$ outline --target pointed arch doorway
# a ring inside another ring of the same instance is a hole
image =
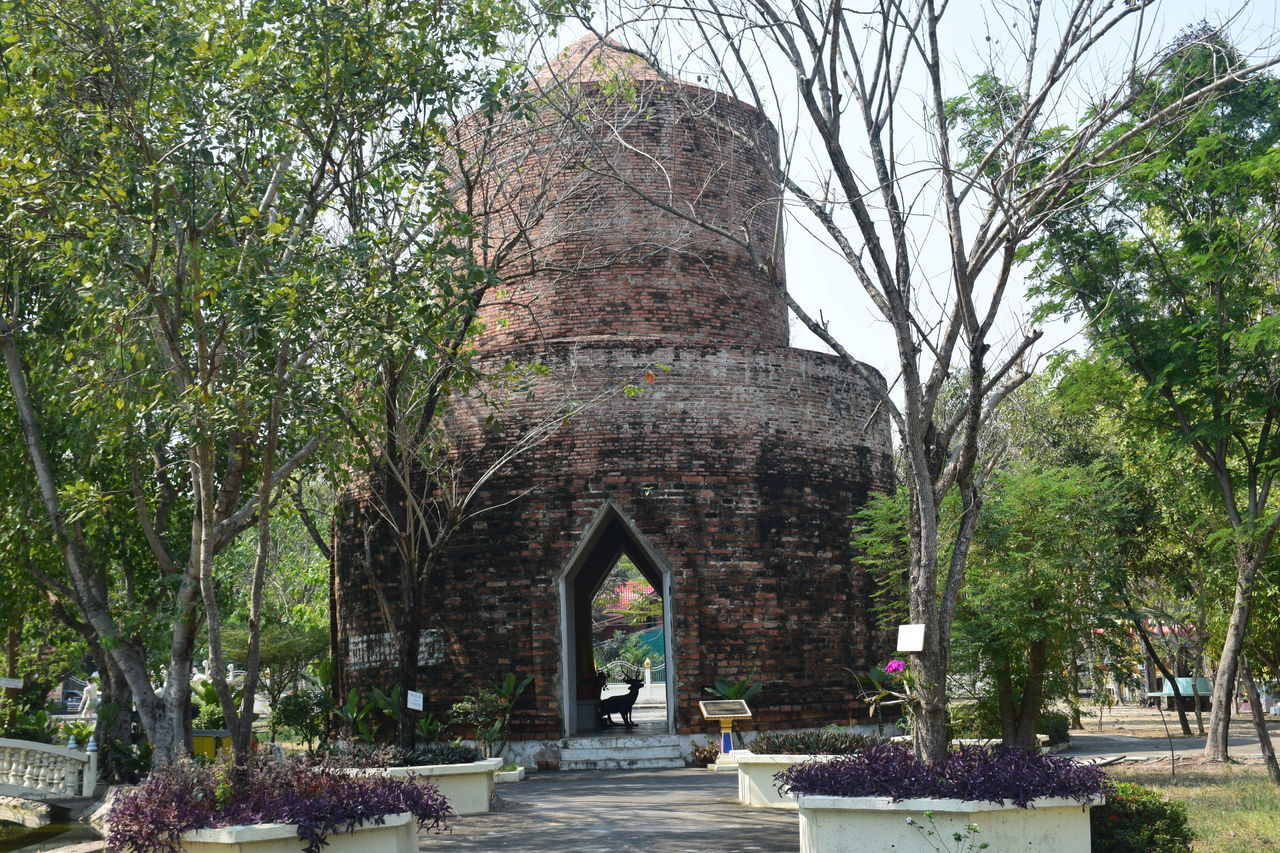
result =
[[[675,663],[673,632],[672,572],[668,564],[617,506],[611,500],[600,508],[567,561],[559,579],[561,631],[563,717],[565,736],[599,732],[594,712],[594,700],[586,683],[596,671],[592,610],[593,601],[621,559],[628,558],[640,575],[661,598],[661,646],[664,654],[661,685],[656,680],[646,693],[665,697],[665,724],[656,728],[663,733],[675,733]],[[655,730],[647,723],[645,729]]]

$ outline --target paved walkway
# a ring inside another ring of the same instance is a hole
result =
[[[528,851],[532,853],[749,853],[788,853],[799,849],[798,817],[795,811],[748,809],[737,804],[737,774],[692,768],[667,770],[591,771],[531,774],[524,782],[496,786],[505,806],[502,812],[452,819],[450,833],[422,836],[421,851]]]
[[[737,775],[690,768],[672,770],[593,771],[532,774],[521,783],[499,785],[496,790],[505,804],[501,812],[453,819],[451,833],[423,836],[421,851],[527,851],[531,853],[747,853],[753,851],[788,853],[798,850],[798,821],[795,811],[744,808],[737,803]],[[1078,732],[1072,732],[1073,747],[1065,754],[1081,759],[1125,756],[1150,759],[1168,758],[1169,740],[1160,738]],[[1233,729],[1231,751],[1234,757],[1249,758],[1258,754],[1257,740]],[[1179,758],[1198,757],[1205,738],[1173,738],[1173,747]]]
[[[1125,756],[1129,758],[1156,759],[1169,759],[1171,744],[1169,739],[1105,734],[1092,734],[1076,731],[1071,734],[1072,745],[1064,754],[1080,759]],[[1229,752],[1233,758],[1258,758],[1262,755],[1257,737],[1233,734],[1228,740]],[[1205,742],[1205,737],[1186,738],[1176,735],[1172,740],[1172,749],[1179,759],[1200,758]]]

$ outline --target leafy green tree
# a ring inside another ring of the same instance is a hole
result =
[[[1139,382],[1142,392],[1124,415],[1143,427],[1157,423],[1167,438],[1189,449],[1207,474],[1217,498],[1234,573],[1233,603],[1216,673],[1206,757],[1224,760],[1232,692],[1258,577],[1280,527],[1280,505],[1273,487],[1280,464],[1280,394],[1280,294],[1274,284],[1280,264],[1280,220],[1275,215],[1280,195],[1280,82],[1265,74],[1231,82],[1173,126],[1149,128],[1149,118],[1183,102],[1184,96],[1227,70],[1243,67],[1241,55],[1217,33],[1206,30],[1186,34],[1149,81],[1114,138],[1117,167],[1101,176],[1104,192],[1056,219],[1043,247],[1041,273],[1048,309],[1081,317],[1088,326],[1096,360],[1113,362]]]
[[[55,5],[14,3],[6,7],[0,100],[6,113],[0,179],[6,274],[0,346],[45,511],[61,550],[71,598],[127,679],[159,765],[183,755],[191,664],[202,618],[206,624],[216,687],[239,756],[247,754],[258,667],[263,588],[271,541],[270,516],[285,483],[321,446],[330,427],[333,396],[349,392],[368,319],[382,320],[380,295],[434,285],[436,258],[461,252],[435,225],[446,193],[444,128],[456,104],[498,97],[483,61],[499,48],[499,32],[524,10],[501,4],[462,4],[447,14],[415,2],[365,3],[73,0]],[[115,583],[128,581],[105,566],[87,530],[99,497],[121,493],[80,475],[78,467],[97,456],[131,479],[124,493],[150,552],[149,581],[164,601],[149,613],[121,606]],[[249,588],[246,690],[238,708],[226,679],[215,557],[255,525],[258,549]],[[167,679],[161,699],[151,690],[146,649],[134,626],[157,610],[168,615]],[[55,443],[48,413],[94,414],[82,442]],[[65,370],[61,394],[43,392]]]
[[[1126,508],[1125,491],[1114,475],[1101,466],[1060,466],[1020,462],[995,475],[970,558],[969,577],[956,618],[956,668],[974,670],[982,680],[992,685],[1004,742],[1034,748],[1041,710],[1052,699],[1071,697],[1075,687],[1070,678],[1073,661],[1087,651],[1084,641],[1105,630],[1116,642],[1125,564],[1120,556]]]
[[[263,598],[259,646],[260,684],[272,708],[287,691],[301,689],[308,668],[329,656],[329,557],[307,529],[304,512],[280,502],[270,518],[270,550],[267,557],[262,588]],[[237,593],[251,585],[258,558],[258,544],[248,537],[241,537],[219,555],[215,569],[219,587],[220,606],[224,612],[224,654],[229,661],[243,666],[249,654],[251,604]],[[316,491],[315,499],[332,505],[332,491],[309,485],[304,491]],[[292,490],[295,498],[302,494],[302,483]]]
[[[1058,699],[1078,704],[1082,658],[1121,663],[1129,643],[1122,604],[1128,570],[1135,557],[1134,533],[1149,508],[1137,484],[1123,472],[1107,437],[1096,430],[1096,419],[1075,409],[1059,388],[1057,372],[1034,378],[1017,390],[983,433],[984,455],[990,467],[982,517],[976,525],[967,574],[956,612],[953,670],[977,694],[985,716],[997,721],[1004,741],[1032,747],[1043,707]],[[882,626],[891,627],[905,617],[903,591],[908,506],[900,495],[874,499],[859,515],[855,541],[877,580],[875,598]],[[944,524],[954,524],[963,504],[954,494],[943,502]],[[884,681],[878,672],[869,676],[873,686]]]
[[[121,413],[110,400],[97,401],[80,393],[80,378],[74,365],[59,357],[58,369],[32,375],[33,394],[44,403],[41,419],[42,434],[58,451],[50,456],[57,481],[65,484],[57,496],[66,510],[66,517],[94,559],[83,564],[93,594],[115,588],[120,630],[117,639],[150,668],[162,665],[158,654],[166,643],[164,621],[153,618],[156,611],[165,607],[169,590],[152,580],[145,568],[153,558],[145,539],[137,525],[130,493],[130,468],[118,460],[125,447],[145,456],[146,448],[115,429]],[[93,662],[87,668],[99,674],[101,706],[129,709],[133,697],[123,672],[78,603],[78,592],[68,576],[37,487],[17,424],[7,419],[0,424],[0,459],[0,500],[7,508],[0,520],[0,553],[13,578],[13,593],[5,599],[24,609],[34,602],[43,603],[58,622],[69,627],[88,648]],[[117,746],[129,743],[131,722],[128,714],[99,714],[97,735],[103,753],[101,766],[105,778],[121,778]],[[64,322],[67,315],[55,301],[44,309],[36,322],[44,328]],[[43,361],[46,338],[42,334],[28,338],[28,355]],[[9,384],[0,385],[0,400],[6,410],[14,407]],[[101,434],[109,437],[103,442],[94,441]]]

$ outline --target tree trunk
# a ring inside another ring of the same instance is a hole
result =
[[[1280,764],[1278,764],[1259,693],[1249,668],[1247,658],[1240,657],[1240,675],[1250,703],[1251,713],[1270,780],[1276,785],[1280,785]]]
[[[85,618],[116,661],[127,680],[153,747],[153,767],[177,761],[186,751],[182,724],[183,708],[176,703],[189,701],[190,651],[194,636],[195,608],[194,583],[189,573],[183,577],[175,598],[170,663],[170,680],[174,689],[167,690],[164,703],[157,701],[148,678],[145,651],[120,633],[109,611],[106,599],[98,595],[94,587],[85,544],[75,524],[68,524],[61,508],[53,465],[43,443],[35,405],[27,384],[25,371],[11,328],[0,319],[0,345],[26,448],[35,473],[38,490],[71,582],[74,597]]]
[[[100,767],[103,778],[117,782],[134,781],[125,777],[125,768],[120,765],[116,751],[106,748],[113,742],[123,747],[132,746],[132,696],[124,676],[112,657],[99,648],[95,652],[101,684],[101,707],[112,706],[115,711],[114,715],[99,714],[96,735],[101,758]]]
[[[415,596],[405,600],[405,606],[401,613],[401,630],[399,646],[398,676],[399,694],[395,710],[396,738],[397,747],[406,755],[414,748],[416,737],[415,720],[408,707],[408,693],[416,688],[417,664],[420,648],[419,610]]]
[[[1072,702],[1070,708],[1070,725],[1072,729],[1083,729],[1080,707],[1080,676],[1078,655],[1073,647],[1070,653],[1069,669],[1072,693]]]
[[[7,633],[6,652],[6,673],[8,678],[18,678],[17,657],[21,633],[19,628],[10,626]],[[10,687],[4,689],[5,725],[11,727],[16,723],[18,689]]]
[[[272,398],[269,408],[266,441],[262,451],[262,461],[259,476],[257,541],[253,574],[250,591],[250,613],[248,627],[248,643],[242,699],[232,732],[232,742],[236,763],[243,765],[250,759],[253,736],[252,728],[260,671],[261,658],[260,645],[264,580],[271,547],[270,523],[272,504],[272,482],[275,472],[281,410],[281,394],[277,393]],[[277,354],[274,377],[278,387],[288,363],[290,348],[282,343]]]
[[[104,648],[90,625],[72,615],[61,599],[54,598],[50,603],[54,616],[80,635],[88,646],[100,684],[97,720],[94,735],[100,756],[99,772],[104,781],[133,782],[137,779],[127,778],[116,750],[111,748],[112,742],[123,747],[131,744],[132,724],[131,714],[132,698],[127,682],[114,659]]]
[[[1030,750],[1038,748],[1037,737],[1043,699],[1043,683],[1048,655],[1047,640],[1040,639],[1033,641],[1030,645],[1028,656],[1028,673],[1023,692],[1014,745]]]
[[[1192,685],[1193,709],[1196,719],[1197,733],[1202,736],[1206,734],[1201,706],[1201,694],[1199,690],[1199,680],[1203,675],[1203,656],[1197,652],[1195,665],[1192,670]]]
[[[1012,745],[1017,737],[1017,711],[1013,698],[1012,678],[1007,661],[1002,661],[997,666],[995,675],[997,699],[997,709],[1001,730],[1002,743]]]
[[[1173,693],[1175,706],[1183,735],[1187,738],[1193,736],[1176,678],[1171,672],[1157,652],[1140,620],[1135,617],[1132,621],[1140,639],[1144,646],[1150,658],[1159,670]],[[1132,609],[1126,600],[1126,606]]]
[[[911,554],[909,602],[909,617],[912,623],[926,625],[924,649],[908,661],[911,678],[910,705],[913,716],[913,744],[916,757],[928,763],[935,763],[945,757],[948,747],[946,695],[946,678],[949,650],[949,625],[944,625],[939,613],[937,582],[939,568],[937,515],[931,505],[932,485],[918,477],[911,482]]]
[[[916,757],[932,764],[946,756],[948,745],[945,687],[946,666],[944,657],[940,659],[937,652],[929,653],[929,643],[926,639],[926,651],[910,663],[916,685],[912,689],[912,709],[914,717],[913,741]]]
[[[1251,597],[1258,570],[1258,559],[1238,547],[1236,554],[1237,578],[1233,606],[1213,687],[1208,733],[1203,756],[1212,761],[1225,761],[1229,759],[1228,742],[1230,718],[1237,666],[1242,649],[1249,616]]]

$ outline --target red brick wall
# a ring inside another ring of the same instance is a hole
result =
[[[532,341],[622,334],[741,346],[781,347],[787,343],[787,310],[768,267],[775,263],[777,199],[769,184],[777,136],[755,111],[738,102],[694,87],[672,87],[647,81],[631,96],[602,95],[600,83],[585,83],[574,89],[573,100],[523,120],[505,120],[493,129],[464,131],[465,145],[485,150],[483,170],[495,174],[494,185],[481,188],[487,240],[508,284],[486,303],[484,348],[492,352]],[[695,211],[699,220],[734,235],[750,236],[757,253],[647,202],[636,193],[683,211]],[[650,157],[635,156],[630,147],[645,151]]]
[[[716,676],[746,675],[755,666],[767,685],[756,704],[759,724],[797,726],[849,719],[855,696],[844,668],[867,669],[882,654],[867,614],[867,584],[850,543],[850,516],[872,491],[891,487],[886,423],[861,380],[836,358],[806,351],[623,345],[611,341],[554,347],[548,359],[552,372],[531,401],[523,401],[508,415],[513,432],[564,400],[563,377],[572,376],[575,400],[629,381],[655,362],[672,365],[639,397],[616,396],[576,414],[546,443],[511,466],[481,497],[479,505],[496,504],[532,487],[528,495],[482,516],[455,546],[440,573],[429,624],[444,636],[444,660],[421,669],[429,702],[442,709],[478,684],[499,679],[508,671],[536,675],[536,684],[519,719],[521,732],[556,737],[562,730],[559,577],[598,509],[611,500],[636,526],[673,572],[673,635],[681,731],[702,731],[695,704]],[[358,577],[339,573],[339,638],[382,631]],[[461,413],[456,430],[466,449],[488,455],[502,445]],[[360,558],[360,527],[350,515],[339,539],[338,567]]]

